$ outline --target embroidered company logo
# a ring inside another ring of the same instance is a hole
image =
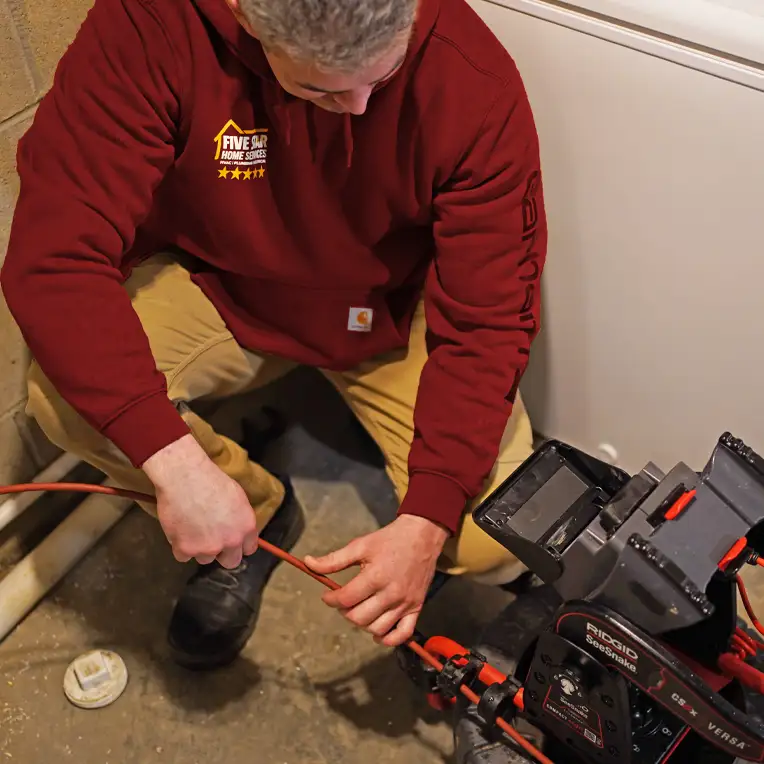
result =
[[[268,132],[267,128],[260,128],[249,130],[242,130],[233,120],[229,120],[214,139],[216,146],[215,160],[222,166],[218,170],[218,177],[223,179],[244,180],[256,179],[265,177],[267,157],[267,148]]]

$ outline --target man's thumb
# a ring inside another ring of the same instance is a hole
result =
[[[317,573],[325,575],[338,572],[359,563],[361,559],[357,545],[353,542],[347,546],[321,557],[306,556],[304,560],[307,566],[312,570]]]

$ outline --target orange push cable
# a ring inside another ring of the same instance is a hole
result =
[[[155,497],[142,493],[100,485],[77,483],[29,483],[4,486],[0,486],[0,495],[34,492],[76,492],[117,496],[141,502],[156,503]],[[339,589],[340,585],[332,579],[314,572],[300,559],[277,547],[261,539],[258,543],[259,547],[303,572],[330,589]],[[553,764],[553,762],[528,741],[507,722],[499,717],[495,723],[521,748],[542,764]],[[428,650],[412,640],[405,645],[437,671],[441,671],[444,665]],[[461,686],[459,691],[473,704],[479,703],[480,697],[466,686]],[[501,675],[492,667],[486,667],[485,675]],[[451,645],[459,647],[455,642]]]
[[[752,624],[760,634],[764,635],[764,627],[759,621],[750,602],[746,588],[742,578],[739,574],[736,577],[736,582],[742,602]]]

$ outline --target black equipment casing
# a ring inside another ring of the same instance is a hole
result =
[[[703,472],[697,473],[681,462],[666,475],[651,463],[634,477],[559,441],[548,441],[472,513],[477,524],[526,564],[548,586],[530,591],[513,604],[533,616],[511,623],[505,616],[488,631],[493,635],[479,645],[491,663],[509,660],[524,688],[524,709],[519,716],[544,732],[546,749],[558,750],[557,761],[647,764],[682,761],[724,762],[764,760],[764,728],[735,681],[717,693],[700,677],[713,680],[719,654],[728,650],[737,622],[732,576],[754,552],[762,551],[764,511],[764,459],[726,432],[719,440]],[[496,747],[477,724],[477,709],[462,705],[455,733],[460,764],[507,764],[528,760],[505,742]],[[725,572],[722,562],[735,547],[740,549]]]

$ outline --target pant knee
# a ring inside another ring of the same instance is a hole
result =
[[[464,516],[458,535],[449,540],[444,550],[444,559],[448,560],[451,572],[472,577],[483,577],[490,574],[502,583],[512,580],[523,571],[519,564],[517,558],[479,527],[472,518],[472,512],[508,478],[516,471],[532,452],[531,442],[515,444],[511,451],[512,458],[518,460],[509,462],[501,461],[497,462],[483,492],[469,507]]]
[[[464,517],[462,525],[458,534],[446,543],[440,567],[455,575],[477,576],[513,565],[517,560],[511,553],[478,527],[469,514]]]
[[[89,427],[58,393],[36,364],[32,364],[28,373],[27,382],[28,398],[26,408],[27,415],[34,419],[42,431],[50,441],[64,451],[75,452],[82,450],[75,448],[78,431],[82,432]]]
[[[26,414],[35,420],[43,432],[52,442],[61,447],[60,441],[64,430],[61,426],[60,417],[53,403],[44,391],[39,370],[34,363],[29,371],[27,379],[27,389],[28,397],[26,407]]]

